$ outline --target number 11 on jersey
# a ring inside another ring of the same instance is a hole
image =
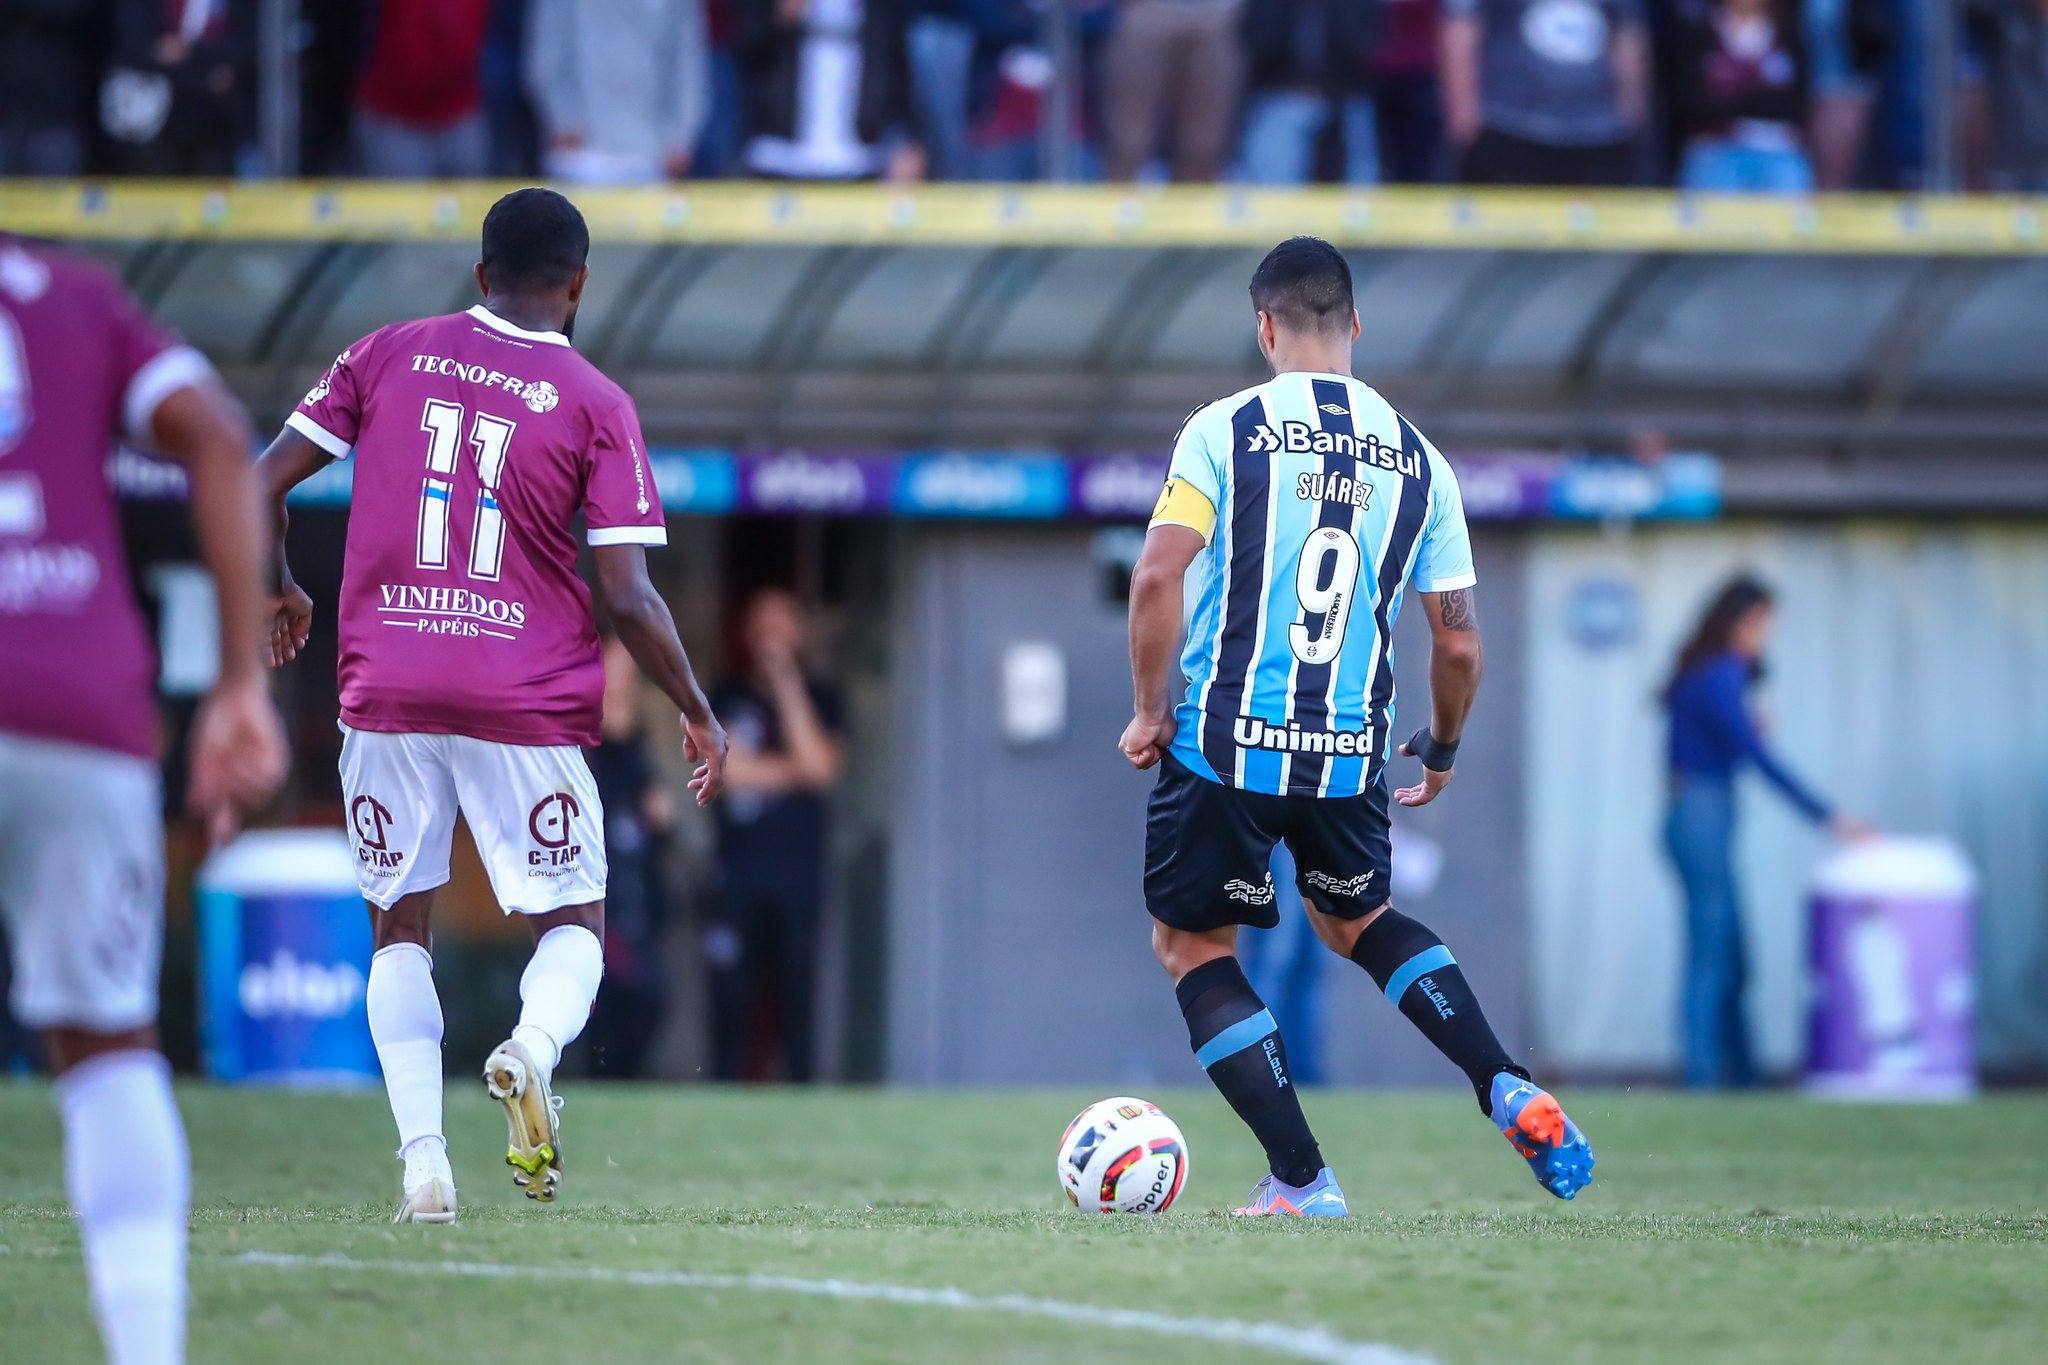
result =
[[[430,436],[426,475],[423,481],[419,514],[417,565],[423,569],[446,569],[449,564],[449,510],[458,444],[465,414],[462,404],[430,398],[423,411],[421,429]],[[500,576],[505,538],[504,522],[497,497],[510,440],[516,429],[516,423],[478,412],[471,427],[470,444],[474,447],[480,484],[468,568],[469,577],[495,582]]]

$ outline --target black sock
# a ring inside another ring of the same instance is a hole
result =
[[[1426,1037],[1469,1077],[1482,1112],[1490,1113],[1492,1079],[1504,1071],[1528,1080],[1528,1071],[1512,1062],[1486,1021],[1474,995],[1451,954],[1438,937],[1425,926],[1389,907],[1360,934],[1350,955]]]
[[[1302,1186],[1314,1181],[1324,1162],[1302,1112],[1287,1066],[1284,1045],[1274,1020],[1245,977],[1235,956],[1209,961],[1187,973],[1176,986],[1177,997],[1188,1026],[1191,1046],[1214,1084],[1265,1148],[1273,1176],[1290,1185]]]

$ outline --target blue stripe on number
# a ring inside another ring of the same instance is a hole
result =
[[[1439,944],[1413,956],[1390,977],[1385,988],[1385,996],[1397,1005],[1409,987],[1424,975],[1455,963],[1455,958],[1446,946]]]
[[[1196,1051],[1196,1059],[1205,1071],[1218,1062],[1261,1041],[1266,1036],[1277,1032],[1277,1024],[1269,1010],[1263,1009],[1256,1014],[1226,1028]]]

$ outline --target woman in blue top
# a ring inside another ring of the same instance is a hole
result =
[[[1791,775],[1767,750],[1746,694],[1763,672],[1761,659],[1774,626],[1773,597],[1759,582],[1745,576],[1728,583],[1712,602],[1680,656],[1663,698],[1669,713],[1670,802],[1664,837],[1687,899],[1687,955],[1683,1007],[1686,1084],[1698,1087],[1751,1085],[1757,1080],[1743,1007],[1746,961],[1732,855],[1735,807],[1734,777],[1747,761],[1815,824],[1827,824],[1839,838],[1859,837],[1865,831],[1860,822],[1838,814]]]

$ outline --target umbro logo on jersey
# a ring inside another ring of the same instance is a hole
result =
[[[1339,416],[1348,415],[1348,409],[1341,405],[1334,403],[1320,404],[1320,410],[1326,413]]]
[[[1263,885],[1257,885],[1241,879],[1231,879],[1224,885],[1227,898],[1255,906],[1264,906],[1272,903],[1276,894],[1269,872]]]

